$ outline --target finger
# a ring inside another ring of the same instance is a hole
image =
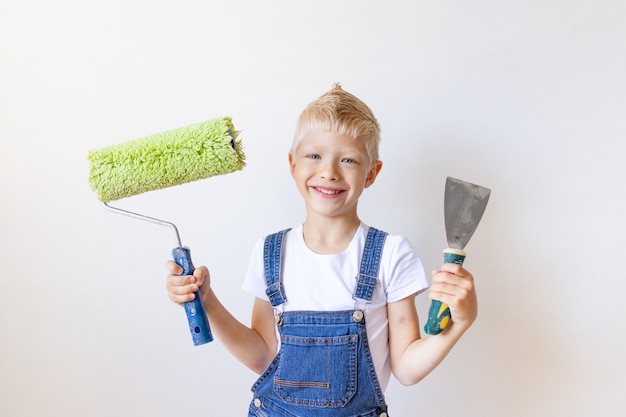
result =
[[[473,288],[467,288],[456,285],[452,285],[443,283],[436,286],[434,286],[430,289],[429,294],[435,297],[440,297],[436,298],[443,302],[446,301],[440,298],[446,298],[465,299],[473,292]]]
[[[438,273],[433,279],[429,292],[429,297],[444,302],[443,297],[453,297],[461,299],[465,297],[474,290],[473,281],[447,273]]]
[[[181,275],[169,274],[166,279],[167,286],[177,287],[181,286],[196,285],[195,281],[196,281],[195,277],[188,275]]]
[[[441,270],[443,272],[448,272],[452,274],[462,276],[466,274],[467,272],[461,265],[450,263],[446,263],[442,265]]]
[[[470,297],[471,294],[475,292],[474,282],[471,275],[465,276],[460,276],[452,274],[448,272],[444,272],[438,271],[433,277],[429,292],[429,297],[445,302],[441,297],[454,297],[458,299],[464,299]]]
[[[457,285],[450,284],[446,283],[439,283],[430,287],[429,294],[429,298],[432,299],[438,300],[445,303],[450,304],[450,298],[457,300],[462,300],[468,298],[471,293],[473,292],[473,288],[468,286],[468,287]]]
[[[194,292],[198,291],[199,288],[197,284],[189,282],[189,276],[183,276],[169,275],[166,284],[166,289],[171,299],[177,298],[177,302],[182,302],[178,297],[188,298],[189,294],[193,294]],[[185,301],[190,301],[186,299]]]
[[[456,276],[454,274],[440,270],[432,271],[431,287],[446,284],[450,284],[454,285],[457,280]]]
[[[433,283],[438,282],[446,282],[451,284],[465,286],[469,286],[473,285],[473,275],[463,268],[457,265],[444,265],[441,270],[436,270],[432,271],[432,279]]]
[[[428,294],[428,298],[431,300],[436,300],[446,304],[450,304],[450,300],[457,297],[458,293],[453,287],[447,287],[442,285],[442,286],[431,287]]]
[[[192,301],[195,299],[195,295],[193,292],[184,294],[177,294],[170,292],[168,292],[168,296],[170,300],[178,304],[182,304],[187,302]]]
[[[172,260],[168,260],[167,262],[166,260],[165,266],[172,274],[177,275],[181,275],[184,271],[184,269],[173,261]]]

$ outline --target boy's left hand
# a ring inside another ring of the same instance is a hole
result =
[[[477,317],[477,298],[474,285],[474,280],[472,274],[461,266],[455,264],[445,263],[441,269],[432,271],[432,281],[429,293],[429,299],[434,300],[438,300],[448,305],[450,309],[452,323],[464,330],[470,327]]]

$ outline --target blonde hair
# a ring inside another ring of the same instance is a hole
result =
[[[330,132],[348,136],[356,140],[364,140],[371,168],[379,159],[380,127],[371,109],[362,101],[355,96],[343,90],[339,83],[335,83],[330,90],[309,104],[300,115],[297,121],[292,147],[290,152],[294,154],[305,135],[312,131]]]

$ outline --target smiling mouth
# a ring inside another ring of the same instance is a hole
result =
[[[316,187],[312,187],[312,188],[321,194],[331,196],[339,194],[343,192],[343,190],[329,189],[328,188]]]

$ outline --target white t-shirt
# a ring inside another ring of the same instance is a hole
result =
[[[356,279],[369,227],[362,222],[351,242],[345,251],[335,254],[318,254],[309,249],[304,242],[301,225],[287,232],[283,241],[283,267],[282,278],[287,300],[283,311],[335,311],[355,309],[355,301],[352,297],[356,284]],[[379,282],[375,289],[371,303],[366,305],[365,312],[367,333],[374,364],[381,387],[384,391],[388,384],[391,372],[389,356],[388,335],[388,322],[386,304],[400,300],[410,295],[424,291],[428,286],[422,264],[407,239],[399,235],[388,235],[382,253],[379,274]],[[253,250],[242,288],[260,299],[268,301],[263,264],[264,238],[260,238]]]

